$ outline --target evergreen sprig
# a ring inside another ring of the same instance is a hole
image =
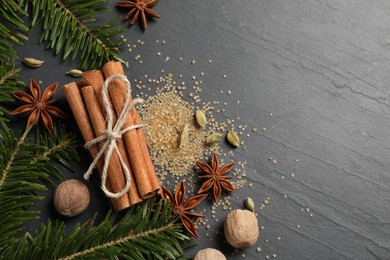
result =
[[[18,44],[22,44],[21,39],[28,39],[23,33],[29,29],[24,25],[22,18],[25,14],[25,13],[14,0],[0,0],[0,60],[12,59],[16,58],[16,52],[13,48],[14,43]]]
[[[30,208],[36,202],[43,199],[43,196],[37,195],[37,192],[46,190],[45,182],[53,183],[52,178],[64,179],[64,175],[57,169],[56,162],[68,166],[65,161],[69,159],[76,159],[77,153],[75,149],[76,146],[74,138],[65,132],[62,128],[54,127],[51,135],[43,135],[39,144],[31,144],[27,139],[28,129],[21,137],[16,138],[11,129],[9,129],[5,123],[1,123],[0,128],[0,170],[0,256],[4,248],[12,241],[19,240],[13,237],[23,229],[26,223],[35,219],[39,218],[39,212]]]
[[[19,68],[15,68],[14,62],[3,60],[5,61],[0,61],[0,121],[7,120],[3,115],[10,112],[6,107],[11,103],[16,102],[13,96],[13,92],[18,90],[17,87],[24,86],[26,85],[21,81],[21,76],[17,73],[21,72]]]
[[[130,209],[123,218],[117,221],[117,215],[109,212],[103,221],[98,225],[94,227],[95,217],[89,222],[82,225],[77,225],[66,235],[64,232],[64,224],[58,221],[53,225],[49,219],[47,225],[43,225],[40,231],[35,231],[34,236],[28,234],[21,240],[13,244],[4,251],[3,256],[6,259],[106,259],[110,256],[126,259],[177,259],[184,256],[183,248],[185,241],[190,238],[182,234],[181,226],[173,223],[174,221],[169,203],[165,200],[160,200],[155,211],[151,211],[154,201],[152,200],[139,207]]]
[[[124,27],[112,25],[120,18],[111,20],[102,24],[90,23],[96,21],[96,15],[109,11],[106,7],[109,3],[108,1],[98,0],[21,0],[21,4],[25,6],[31,6],[32,14],[32,28],[42,20],[43,33],[39,42],[47,42],[47,48],[54,49],[57,55],[62,50],[62,55],[64,60],[70,57],[74,60],[78,55],[80,58],[79,68],[83,70],[98,68],[106,62],[112,60],[124,61],[118,56],[119,48],[127,43],[117,36],[125,31]]]

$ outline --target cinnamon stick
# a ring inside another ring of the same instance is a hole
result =
[[[149,174],[147,170],[136,130],[126,132],[123,136],[123,139],[125,143],[134,174],[139,192],[142,198],[152,197],[155,193],[151,185]],[[112,101],[117,114],[120,114],[123,108],[126,98],[127,93],[127,89],[125,84],[122,80],[116,79],[111,82],[109,90]],[[115,62],[108,62],[103,68],[103,73],[106,79],[107,78],[116,74],[120,73],[120,69],[119,69]],[[134,120],[130,113],[127,118],[125,123],[124,128],[134,125]]]
[[[154,165],[153,165],[145,137],[144,136],[143,131],[139,128],[137,129],[136,129],[140,144],[142,152],[149,176],[149,179],[151,183],[152,188],[155,193],[160,194],[162,190],[160,182],[155,171]],[[135,113],[131,113],[134,119],[134,123],[136,124],[140,124],[141,122],[136,112]],[[132,110],[135,111],[135,109]]]
[[[86,80],[82,79],[78,81],[77,80],[76,85],[77,85],[79,89],[85,86],[90,85]]]
[[[102,72],[99,70],[90,70],[82,73],[82,79],[88,83],[88,85],[92,86],[95,92],[96,97],[102,112],[104,116],[106,112],[103,105],[102,93],[102,89],[104,81],[104,77]]]
[[[62,90],[66,99],[67,99],[81,133],[83,138],[85,142],[91,141],[91,140],[95,139],[94,131],[93,131],[91,123],[80,92],[75,82],[62,86]],[[98,155],[98,150],[97,146],[92,146],[89,150],[91,157],[94,158]],[[115,211],[118,211],[118,206],[116,200],[110,197],[110,200],[112,207]],[[100,174],[102,173],[103,169],[103,161],[99,160],[97,164],[97,168]],[[107,184],[108,189],[113,190],[110,182],[108,179]]]
[[[148,147],[147,148],[147,143],[142,128],[137,128],[136,130],[140,146],[144,159],[153,191],[159,193],[161,192],[161,185],[159,180],[156,174],[154,166],[152,162]],[[141,121],[135,108],[131,110],[131,114],[133,118],[135,124],[139,124],[142,122]],[[115,67],[117,70],[119,74],[125,75],[122,64],[119,62],[115,62]],[[132,102],[132,98],[131,97],[130,102]]]
[[[106,127],[105,121],[102,113],[99,106],[98,101],[95,95],[94,90],[92,86],[87,86],[80,89],[83,96],[92,125],[95,132],[95,136],[99,136],[104,135]],[[108,178],[111,184],[113,193],[120,192],[126,185],[126,181],[123,175],[123,170],[117,154],[113,152],[110,158],[108,168]],[[131,206],[128,194],[127,193],[121,197],[117,199],[118,210],[122,210]],[[104,145],[105,141],[103,141],[99,144],[101,148]]]
[[[93,70],[84,72],[82,76],[84,81],[91,85],[93,88],[100,107],[100,110],[106,112],[103,105],[102,94],[102,88],[104,81],[103,73],[99,70]],[[132,170],[124,144],[122,140],[117,140],[117,146],[126,165],[130,171],[131,177],[133,181],[130,187],[129,191],[130,205],[132,206],[143,201],[139,194],[137,186],[135,182],[135,178]],[[115,125],[115,119],[114,122]]]

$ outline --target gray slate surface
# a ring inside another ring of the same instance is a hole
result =
[[[206,72],[203,97],[207,100],[228,101],[227,117],[240,117],[240,123],[266,130],[245,138],[248,150],[237,149],[236,158],[248,161],[248,181],[254,183],[253,187],[239,190],[233,196],[234,208],[241,208],[243,199],[248,196],[260,200],[270,196],[270,203],[262,211],[258,210],[260,223],[264,228],[255,247],[231,256],[233,250],[216,236],[211,242],[215,229],[220,229],[227,212],[220,212],[220,221],[212,226],[209,238],[205,237],[206,229],[201,229],[201,239],[198,246],[187,253],[191,256],[199,249],[210,246],[219,248],[231,259],[241,259],[244,252],[247,259],[264,259],[266,255],[278,254],[276,259],[390,259],[390,162],[389,136],[390,122],[389,80],[390,60],[390,2],[381,0],[375,1],[328,0],[306,1],[274,0],[220,1],[164,0],[153,9],[163,17],[150,24],[147,33],[142,33],[138,25],[129,28],[124,37],[134,42],[141,38],[146,44],[130,53],[125,48],[121,54],[131,65],[126,71],[129,77],[139,78],[146,74],[159,75],[162,68],[177,75],[181,73],[189,80],[194,73]],[[31,76],[43,82],[43,87],[58,80],[61,85],[73,80],[63,73],[75,67],[77,63],[69,61],[62,62],[60,57],[44,50],[44,45],[38,45],[39,31],[34,31],[26,45],[19,48],[20,57],[34,56],[45,60],[44,66],[39,70],[23,69],[26,83]],[[97,186],[98,180],[96,175],[89,186],[94,199],[87,212],[75,219],[67,220],[67,226],[87,220],[95,210],[102,216],[108,207]],[[46,200],[38,206],[44,211],[41,220],[59,217],[52,208],[50,190]],[[68,173],[69,178],[82,178],[81,173],[89,162],[87,158],[84,168],[80,168],[76,174]],[[115,8],[113,3],[113,12],[105,17],[124,15],[125,11]],[[135,54],[140,54],[145,62],[141,65],[134,62]],[[220,95],[218,91],[232,89],[233,96]],[[154,44],[156,39],[167,40],[164,46]],[[313,217],[299,209],[309,207]],[[268,160],[270,156],[278,160],[276,165]],[[162,61],[165,56],[171,56],[171,62]],[[164,53],[159,59],[155,53],[160,50]],[[189,64],[192,59],[198,60],[196,65]],[[261,253],[256,252],[257,245],[263,249]],[[186,63],[178,62],[181,55]],[[28,228],[39,227],[37,223]],[[213,60],[212,65],[208,64],[209,59]]]

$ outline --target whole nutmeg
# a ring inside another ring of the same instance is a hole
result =
[[[223,253],[216,249],[212,248],[206,248],[196,252],[198,253],[194,256],[193,260],[226,260],[226,258]]]
[[[241,249],[247,248],[254,245],[258,238],[259,234],[258,221],[255,215],[251,211],[247,210],[242,210],[238,209],[229,213],[226,220],[224,224],[224,229],[225,237],[228,243],[232,246],[236,248]]]
[[[70,217],[76,216],[82,213],[88,207],[90,199],[90,195],[88,189],[84,183],[78,180],[74,179],[69,180],[65,181],[60,184],[55,191],[54,196],[54,204],[57,211],[61,214],[65,216]]]

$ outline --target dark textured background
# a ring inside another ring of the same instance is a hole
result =
[[[141,78],[145,73],[153,77],[161,74],[160,69],[182,75],[189,80],[191,75],[205,71],[203,96],[205,100],[217,100],[229,102],[224,116],[234,118],[240,116],[240,123],[248,125],[249,129],[256,127],[261,131],[246,138],[247,150],[237,149],[234,159],[247,161],[248,183],[253,182],[255,186],[237,191],[232,197],[234,208],[241,208],[243,199],[248,196],[255,198],[260,224],[264,226],[256,246],[232,256],[233,250],[214,234],[215,229],[220,229],[227,211],[219,212],[219,222],[212,224],[209,237],[205,237],[206,230],[202,227],[200,244],[188,253],[189,257],[200,248],[212,246],[220,249],[231,259],[241,259],[243,252],[248,259],[263,259],[276,253],[276,259],[390,259],[390,161],[389,137],[390,121],[389,81],[390,57],[390,2],[382,0],[355,1],[349,0],[328,0],[306,1],[274,0],[220,1],[161,0],[154,9],[162,18],[150,23],[146,33],[142,33],[138,25],[131,28],[123,35],[134,44],[139,38],[146,42],[129,53],[126,47],[120,55],[131,64],[126,72],[130,78]],[[44,88],[56,80],[62,85],[73,80],[63,73],[77,66],[76,62],[67,61],[63,62],[50,51],[44,51],[44,44],[38,45],[39,32],[34,30],[25,46],[18,48],[20,58],[32,56],[46,61],[38,70],[23,68],[26,83],[30,77],[43,81]],[[87,212],[76,218],[67,221],[67,227],[86,220],[97,210],[102,217],[107,209],[107,205],[98,188],[96,175],[90,186],[93,200]],[[58,218],[51,203],[52,190],[48,191],[46,199],[38,206],[43,210],[41,222],[48,218]],[[82,172],[90,161],[86,159],[76,173],[67,173],[68,177],[81,179]],[[113,11],[101,19],[122,15],[126,12],[115,8],[113,3]],[[261,212],[257,207],[265,197],[270,197],[270,202]],[[137,64],[133,59],[139,53],[145,63]],[[234,92],[231,96],[218,94],[221,90]],[[155,44],[156,39],[168,41],[166,45]],[[313,217],[300,209],[309,207]],[[278,160],[276,165],[268,160],[270,156]],[[164,56],[170,56],[170,62],[164,62]],[[192,59],[197,59],[196,65],[189,65]],[[263,249],[261,253],[256,252],[257,245]],[[162,52],[161,58],[156,55],[157,50]],[[38,227],[38,222],[28,228]],[[178,62],[181,55],[185,62]],[[59,92],[56,98],[63,98]]]

